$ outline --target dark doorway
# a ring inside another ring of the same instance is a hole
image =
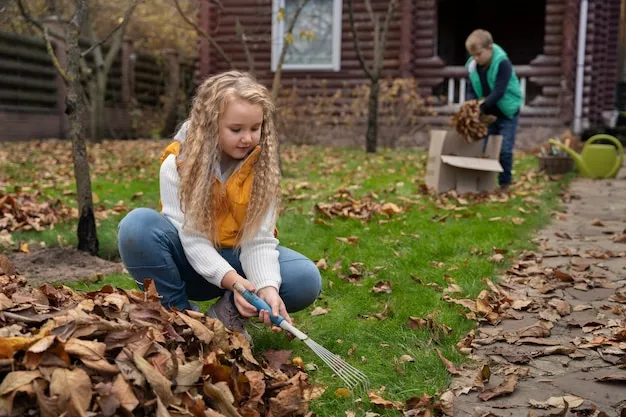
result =
[[[514,65],[526,65],[538,55],[542,53],[544,41],[546,0],[438,0],[438,36],[437,43],[438,51],[437,55],[443,59],[447,65],[464,65],[468,57],[465,47],[465,41],[468,35],[475,29],[481,28],[489,31],[494,38],[494,42],[503,47]]]

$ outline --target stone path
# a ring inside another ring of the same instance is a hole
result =
[[[473,358],[489,366],[491,374],[489,381],[465,394],[462,387],[467,385],[468,378],[457,377],[450,388],[455,388],[454,416],[599,416],[626,416],[626,244],[616,237],[626,233],[626,167],[615,180],[576,179],[567,192],[572,198],[548,227],[539,233],[537,240],[541,248],[534,256],[523,257],[513,269],[508,271],[499,288],[518,301],[518,310],[511,309],[516,319],[506,319],[494,326],[482,322],[471,345]],[[478,398],[482,391],[495,388],[508,378],[518,380],[513,393],[484,401]],[[571,410],[541,404],[552,398],[555,406],[563,396],[570,396]]]

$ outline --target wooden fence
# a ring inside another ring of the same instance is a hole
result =
[[[0,31],[0,140],[13,140],[37,138],[66,138],[68,125],[64,109],[65,90],[63,82],[57,73],[42,38],[26,36]],[[151,54],[133,50],[132,40],[126,39],[110,70],[107,83],[105,120],[108,126],[108,135],[116,137],[133,137],[137,132],[133,117],[137,110],[144,112],[156,112],[164,108],[168,83],[172,65],[177,65],[180,76],[177,88],[189,93],[195,68],[193,60],[182,60],[177,57],[173,60],[165,54]],[[89,42],[81,39],[80,46],[85,49],[89,47]],[[93,65],[93,53],[87,59],[87,65]],[[56,43],[55,48],[63,47]],[[103,53],[108,51],[105,45]]]

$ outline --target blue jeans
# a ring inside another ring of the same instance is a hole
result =
[[[227,291],[211,284],[195,271],[187,260],[175,226],[164,216],[154,210],[145,208],[138,208],[133,210],[123,218],[118,227],[118,247],[123,263],[142,290],[145,278],[153,279],[162,301],[163,306],[167,308],[175,307],[180,310],[192,308],[188,299],[200,301],[215,299]],[[317,266],[302,254],[279,245],[279,261],[282,280],[279,293],[285,304],[287,311],[292,312],[301,310],[312,304],[321,292],[321,277]],[[217,249],[220,254],[241,276],[245,277],[239,258],[239,252],[230,248]]]
[[[499,159],[504,171],[499,174],[499,185],[508,185],[512,182],[513,152],[517,127],[519,118],[519,112],[511,119],[503,118],[499,118],[488,127],[488,135],[502,135],[502,145]],[[485,139],[485,147],[487,142]]]

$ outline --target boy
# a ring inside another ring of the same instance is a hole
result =
[[[520,110],[523,98],[519,81],[505,51],[494,42],[490,33],[482,29],[478,29],[471,33],[466,40],[466,48],[471,56],[466,63],[466,67],[469,73],[469,80],[467,92],[468,100],[477,99],[481,101],[480,108],[481,114],[495,116],[496,120],[488,127],[488,135],[502,135],[503,139],[500,155],[500,162],[504,170],[499,175],[499,185],[502,190],[506,190],[512,182],[513,151]]]

